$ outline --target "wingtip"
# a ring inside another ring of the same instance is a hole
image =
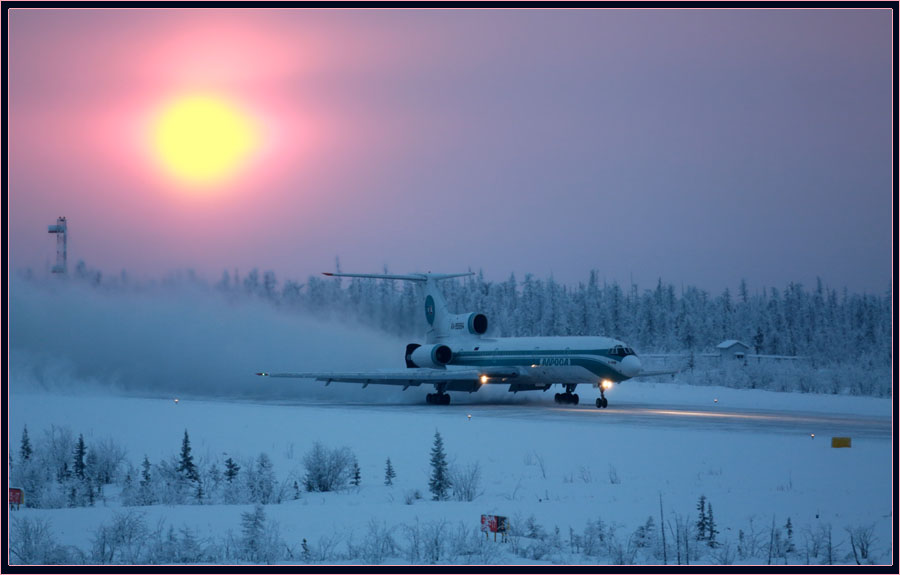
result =
[[[256,375],[259,376],[267,376],[270,375],[266,372],[257,372]]]
[[[323,275],[328,276],[332,276],[335,274],[331,272],[322,272]]]

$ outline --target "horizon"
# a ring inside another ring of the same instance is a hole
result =
[[[430,269],[425,271],[439,273],[461,273],[470,272],[483,275],[485,283],[498,284],[508,281],[511,275],[515,277],[517,288],[521,288],[522,283],[527,275],[531,275],[534,279],[543,282],[550,280],[569,289],[576,289],[582,284],[587,285],[592,272],[596,272],[599,285],[618,285],[624,288],[635,286],[639,293],[654,290],[660,281],[664,287],[673,286],[680,296],[686,288],[694,288],[718,297],[727,289],[733,298],[739,293],[741,281],[745,282],[748,292],[752,296],[767,294],[774,288],[781,293],[791,284],[798,285],[809,292],[816,291],[817,280],[821,280],[823,288],[826,292],[833,290],[839,294],[845,291],[849,294],[882,297],[893,294],[893,282],[884,290],[854,290],[845,285],[831,285],[820,276],[816,276],[809,282],[788,279],[783,285],[755,285],[749,277],[740,278],[733,284],[724,285],[719,289],[713,289],[686,281],[678,283],[659,276],[643,284],[629,277],[625,281],[606,277],[601,269],[584,269],[584,276],[570,281],[562,281],[556,278],[552,272],[543,276],[533,272],[519,272],[514,270],[504,276],[493,276],[485,270],[468,267],[465,271],[451,271]],[[83,263],[87,272],[97,271],[105,278],[121,278],[124,273],[130,282],[153,283],[187,276],[209,287],[216,287],[226,272],[232,279],[236,273],[242,282],[254,269],[261,275],[270,272],[274,273],[279,289],[288,281],[301,283],[301,289],[306,288],[305,280],[312,277],[319,278],[337,270],[321,271],[312,271],[303,275],[284,274],[278,270],[252,266],[243,270],[236,267],[222,269],[219,273],[206,274],[191,267],[174,268],[156,275],[147,272],[141,273],[125,268],[110,270],[99,268],[82,259],[76,259],[74,265],[70,258],[67,275],[74,275],[76,265]],[[341,263],[341,271],[348,273],[386,273],[398,274],[409,273],[425,273],[421,270],[403,270],[383,267],[373,270],[349,270]],[[51,272],[52,263],[49,258],[41,269],[43,280],[57,276]],[[13,270],[21,276],[35,275],[36,270],[29,266]],[[343,281],[351,278],[334,278]],[[464,282],[467,278],[456,278]]]

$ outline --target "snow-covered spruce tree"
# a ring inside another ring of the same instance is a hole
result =
[[[241,486],[241,482],[239,478],[239,473],[242,467],[230,457],[225,462],[225,469],[224,476],[225,480],[223,497],[226,504],[232,504],[240,502]]]
[[[711,503],[709,503],[707,509],[707,527],[708,531],[707,540],[709,546],[715,548],[717,545],[716,536],[718,533],[715,522]]]
[[[241,530],[242,534],[241,545],[241,555],[244,559],[254,562],[258,561],[260,548],[262,544],[262,540],[265,520],[265,511],[262,505],[257,503],[253,512],[243,512],[241,515]]]
[[[262,504],[277,503],[275,495],[275,486],[276,482],[273,467],[271,460],[267,454],[263,452],[257,458],[255,467],[254,482],[251,486],[251,491],[254,501]]]
[[[242,533],[240,555],[242,559],[259,564],[270,564],[279,560],[285,547],[280,535],[280,531],[277,524],[267,520],[264,508],[261,504],[257,503],[252,512],[245,512],[241,514],[241,529]]]
[[[224,471],[225,480],[230,483],[233,482],[239,471],[240,467],[237,463],[236,464],[230,456],[225,462],[225,473]]]
[[[199,475],[191,453],[191,448],[190,441],[187,429],[185,429],[179,461],[176,470],[180,473],[187,479],[194,482],[199,481]]]
[[[141,465],[141,477],[138,490],[137,505],[151,505],[156,503],[153,488],[151,472],[151,464],[146,454]]]
[[[393,480],[396,476],[396,473],[393,467],[389,456],[386,461],[385,476],[384,484],[387,486],[393,486]]]
[[[125,473],[119,498],[123,506],[133,506],[138,505],[137,499],[138,495],[135,479],[137,476],[137,469],[130,463]]]
[[[698,519],[696,525],[696,540],[703,540],[707,539],[708,524],[708,519],[706,511],[706,499],[705,495],[701,495],[698,501],[697,507],[698,513]]]
[[[73,472],[76,478],[82,480],[85,478],[85,459],[86,449],[83,437],[83,434],[79,434],[73,455]]]
[[[433,495],[432,499],[440,501],[446,499],[447,494],[451,487],[452,483],[450,476],[443,445],[443,441],[439,431],[435,430],[434,443],[431,452],[431,462],[432,472],[429,484],[429,489]]]
[[[105,438],[94,442],[88,454],[90,460],[91,474],[99,485],[104,485],[113,483],[118,480],[121,467],[125,464],[127,451],[112,438]]]
[[[29,461],[33,453],[33,451],[28,434],[27,425],[23,426],[23,433],[20,446],[20,451],[19,453],[21,462],[25,462]]]
[[[200,482],[205,496],[210,503],[216,504],[222,502],[222,474],[215,462],[211,462],[208,467],[200,473]]]
[[[361,470],[359,466],[358,461],[354,455],[352,462],[351,469],[351,478],[350,483],[355,487],[359,487],[361,482]]]
[[[793,537],[793,526],[790,517],[788,517],[784,528],[786,532],[786,553],[792,553],[796,552],[796,548]]]

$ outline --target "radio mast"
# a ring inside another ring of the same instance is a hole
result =
[[[52,273],[67,274],[67,223],[65,217],[58,217],[56,225],[48,225],[48,233],[53,233],[57,234],[57,260],[52,269]]]

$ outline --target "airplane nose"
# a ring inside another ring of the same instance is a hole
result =
[[[628,377],[635,377],[640,373],[642,368],[641,363],[638,357],[634,355],[628,355],[621,360],[619,369],[622,374]]]

